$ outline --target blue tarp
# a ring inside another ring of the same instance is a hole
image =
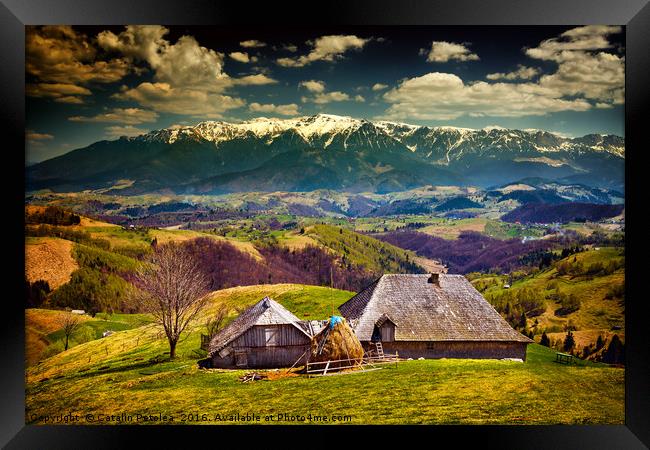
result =
[[[334,329],[333,328],[337,323],[341,323],[343,322],[343,318],[339,316],[332,316],[330,320],[330,329]]]

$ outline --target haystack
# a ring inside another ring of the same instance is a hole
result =
[[[331,363],[329,367],[340,367],[361,364],[364,353],[363,347],[352,329],[347,323],[344,318],[337,316],[332,316],[326,326],[322,331],[312,338],[311,347],[310,362],[318,362],[342,360],[354,360],[337,363]]]

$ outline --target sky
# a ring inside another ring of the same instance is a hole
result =
[[[496,126],[519,129],[541,129],[572,137],[593,133],[624,135],[624,28],[619,26],[431,26],[270,28],[260,27],[177,27],[129,26],[26,26],[26,164],[36,163],[100,141],[136,135],[163,128],[191,125],[207,120],[238,122],[259,117],[289,118],[323,113],[432,126],[446,125],[473,128]]]

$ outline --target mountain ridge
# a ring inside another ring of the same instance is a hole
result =
[[[132,180],[134,185],[121,193],[140,193],[168,189],[185,193],[201,192],[207,194],[265,189],[278,190],[273,182],[261,182],[259,178],[282,179],[282,189],[291,190],[329,188],[350,191],[373,190],[377,192],[399,191],[430,184],[474,185],[483,186],[537,175],[555,180],[572,179],[597,187],[618,188],[622,187],[625,154],[624,139],[613,135],[588,135],[577,138],[568,138],[540,130],[514,130],[492,127],[476,130],[466,128],[418,126],[385,121],[371,121],[344,116],[319,114],[293,119],[277,119],[259,118],[239,123],[206,121],[190,126],[166,128],[134,137],[122,137],[113,141],[102,141],[26,168],[28,185],[31,190],[48,189],[59,191],[110,188],[118,180]],[[322,182],[305,182],[303,174],[318,174]],[[284,176],[288,162],[297,174]],[[230,187],[219,188],[229,182]]]

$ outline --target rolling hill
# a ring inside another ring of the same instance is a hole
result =
[[[506,423],[539,424],[561,423],[568,424],[624,424],[624,370],[584,361],[572,367],[554,364],[555,352],[535,344],[529,346],[527,362],[476,360],[432,360],[403,362],[396,367],[352,375],[308,378],[278,371],[261,371],[269,376],[268,380],[243,384],[237,379],[248,371],[237,370],[199,369],[196,361],[206,354],[199,349],[201,326],[212,310],[222,302],[243,307],[265,295],[270,295],[301,317],[322,318],[330,314],[332,308],[346,300],[352,293],[299,285],[272,285],[241,288],[216,293],[206,314],[197,321],[197,328],[179,343],[177,360],[168,361],[166,340],[150,327],[139,327],[117,332],[110,336],[81,344],[47,359],[27,369],[25,421],[29,424],[44,423],[42,418],[57,411],[74,409],[82,424],[186,423],[203,424],[252,423],[227,417],[239,413],[254,412],[264,418],[289,410],[305,419],[279,420],[274,423],[322,423],[324,419],[352,423],[394,424],[405,423],[434,424],[487,424]],[[107,416],[106,405],[120,412],[118,419]],[[309,412],[320,417],[307,419]]]
[[[588,344],[594,345],[599,334],[605,337],[617,334],[624,338],[625,330],[625,262],[624,249],[617,247],[594,247],[586,251],[582,251],[558,260],[548,268],[514,280],[508,289],[504,286],[509,284],[509,276],[488,274],[472,276],[472,282],[490,302],[503,310],[505,303],[518,304],[518,293],[526,291],[533,293],[541,303],[541,314],[528,314],[528,326],[538,338],[544,331],[555,339],[563,339],[569,326],[580,332],[578,351]],[[579,302],[579,307],[570,313],[561,313],[563,300],[573,295]]]

